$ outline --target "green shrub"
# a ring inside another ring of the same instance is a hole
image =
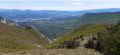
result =
[[[85,44],[85,48],[94,48],[94,41],[92,39],[88,39],[90,40],[86,43],[88,44]]]
[[[120,55],[120,51],[119,53],[120,49],[120,20],[117,24],[113,24],[107,28],[107,33],[102,32],[97,34],[98,36],[97,41],[96,50],[103,52],[105,55]]]

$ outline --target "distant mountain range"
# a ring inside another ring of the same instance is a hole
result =
[[[19,21],[23,22],[24,21],[54,21],[61,20],[59,21],[64,20],[69,20],[70,19],[79,17],[81,14],[76,13],[73,11],[63,11],[49,10],[23,10],[9,9],[0,9],[0,16],[1,16],[7,19],[17,21],[18,22]]]
[[[0,9],[0,16],[1,16],[9,20],[11,20],[19,22],[19,21],[23,22],[28,21],[45,21],[49,22],[60,21],[70,20],[75,19],[85,14],[86,13],[94,13],[109,12],[120,12],[120,8],[111,8],[107,9],[98,9],[90,10],[76,11],[64,11],[50,10],[26,10],[12,9]]]

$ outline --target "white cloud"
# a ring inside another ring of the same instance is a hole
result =
[[[83,5],[85,3],[73,3],[71,4],[78,5]]]

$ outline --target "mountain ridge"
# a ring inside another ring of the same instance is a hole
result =
[[[11,51],[20,51],[34,49],[40,46],[45,46],[43,45],[49,44],[49,41],[45,38],[42,37],[41,33],[37,32],[33,27],[29,25],[22,27],[18,27],[10,25],[6,23],[0,23],[0,50]]]

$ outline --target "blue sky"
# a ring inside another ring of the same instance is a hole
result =
[[[109,8],[120,8],[120,0],[0,0],[0,8],[3,9],[19,9],[26,10],[24,9],[37,10],[74,10],[72,11],[77,10],[81,10],[94,9]]]

